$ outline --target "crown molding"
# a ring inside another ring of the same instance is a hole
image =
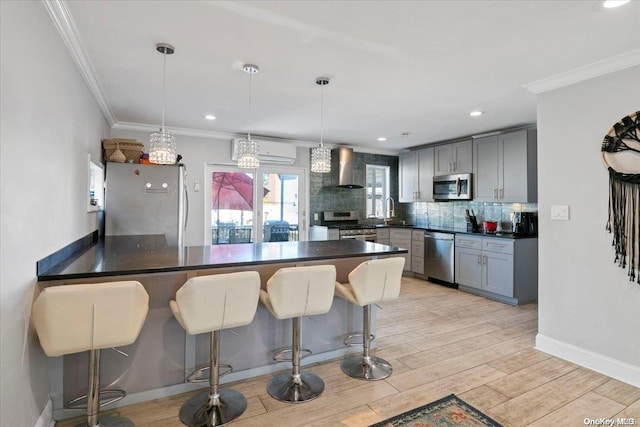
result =
[[[245,137],[245,134],[230,133],[224,132],[175,127],[166,127],[166,130],[176,135],[187,136],[202,138],[210,138],[228,140]],[[157,132],[160,126],[139,123],[127,122],[116,122],[110,127],[113,129],[146,132]],[[318,142],[313,142],[302,140],[272,137],[262,135],[252,134],[252,137],[260,141],[267,141],[288,143],[292,143],[299,147],[305,147],[310,148],[318,146]],[[356,152],[396,156],[400,150],[396,150],[382,149],[370,147],[364,147],[349,145]],[[335,148],[339,146],[348,144],[336,144],[324,143],[329,148]]]
[[[167,131],[176,135],[199,137],[204,138],[227,139],[231,139],[239,137],[239,135],[230,133],[214,131],[185,128],[164,126]],[[137,131],[146,132],[157,132],[161,126],[139,123],[118,121],[111,126],[112,129]]]
[[[229,140],[246,137],[246,134],[233,133],[198,129],[165,126],[167,131],[176,135],[204,138],[209,138]],[[139,123],[118,121],[111,126],[112,129],[137,131],[144,132],[156,132],[160,129],[158,125],[154,125]],[[253,139],[277,142],[283,142],[294,143],[299,146],[306,146],[311,147],[317,145],[317,143],[300,140],[281,138],[277,138],[254,134],[252,134]]]
[[[42,0],[43,4],[66,46],[71,56],[93,95],[99,108],[111,127],[117,120],[106,99],[105,95],[94,68],[88,56],[76,25],[65,0]]]
[[[587,80],[596,77],[634,66],[640,65],[640,48],[599,61],[559,74],[523,85],[524,88],[535,94],[538,94],[557,89]]]

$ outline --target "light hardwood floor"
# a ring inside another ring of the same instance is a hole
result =
[[[404,278],[399,300],[384,304],[378,312],[377,348],[374,354],[389,360],[394,368],[393,375],[384,381],[367,382],[349,378],[340,371],[340,359],[304,368],[319,374],[327,385],[324,394],[312,402],[294,405],[277,402],[268,395],[265,388],[270,375],[225,385],[243,393],[248,399],[247,411],[231,425],[235,427],[306,426],[366,426],[453,393],[508,427],[527,426],[583,426],[585,418],[635,418],[635,425],[640,425],[640,389],[533,349],[537,325],[537,304],[514,307],[419,280]],[[192,393],[152,401],[104,412],[106,414],[116,412],[133,420],[138,427],[182,427],[177,415],[181,405]],[[75,426],[82,417],[56,423],[57,427]]]

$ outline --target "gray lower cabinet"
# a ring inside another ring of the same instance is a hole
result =
[[[407,249],[409,253],[400,255],[405,258],[405,262],[404,271],[412,271],[412,229],[408,228],[404,229],[396,228],[390,228],[390,245],[406,249]]]
[[[481,237],[462,234],[457,234],[455,240],[455,280],[459,289],[511,304],[516,305],[527,303],[537,300],[537,290],[538,276],[537,272],[538,258],[538,239],[534,238],[518,239],[511,239],[492,237]]]
[[[424,256],[425,252],[424,235],[424,230],[420,229],[414,229],[411,234],[412,238],[411,253],[411,270],[415,273],[420,275],[424,275]]]
[[[390,229],[388,228],[378,228],[376,231],[376,243],[384,244],[386,245],[390,245]]]

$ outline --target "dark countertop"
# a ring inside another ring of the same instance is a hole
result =
[[[69,259],[38,275],[38,281],[42,281],[155,273],[248,265],[267,264],[384,255],[407,253],[406,249],[350,239],[345,240],[293,242],[282,242],[247,244],[231,244],[211,246],[191,246],[181,248],[168,246],[163,235],[147,235],[143,236],[108,236],[85,251]]]
[[[497,234],[485,233],[481,231],[469,231],[465,228],[457,227],[450,228],[442,227],[430,227],[430,228],[411,225],[396,225],[390,224],[388,225],[379,225],[378,228],[402,228],[421,229],[426,231],[443,232],[457,234],[462,234],[475,235],[481,237],[489,237],[513,239],[533,238],[537,238],[537,235],[515,235],[512,233],[506,232]]]

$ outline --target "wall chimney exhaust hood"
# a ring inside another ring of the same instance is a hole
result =
[[[353,149],[346,147],[339,147],[332,150],[332,159],[331,163],[332,185],[342,188],[353,189],[358,189],[363,188],[363,186],[355,183],[354,178],[354,167],[353,163],[354,157]]]

